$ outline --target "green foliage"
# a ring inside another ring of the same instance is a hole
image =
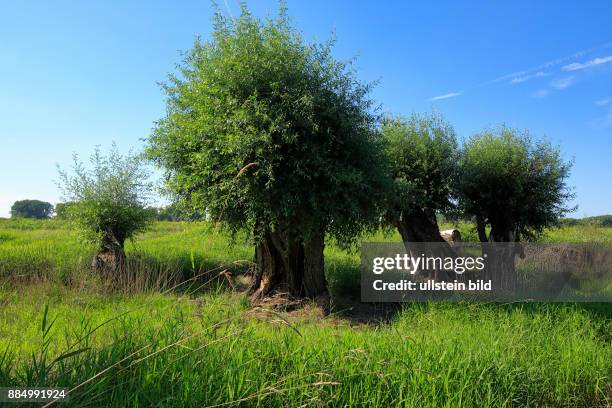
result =
[[[565,218],[561,220],[561,224],[565,226],[585,226],[608,227],[612,227],[612,215],[602,215],[596,216],[583,218],[579,219],[573,218]]]
[[[390,174],[393,180],[394,186],[391,202],[392,210],[410,212],[416,209],[443,213],[453,209],[452,197],[454,184],[458,173],[459,155],[455,132],[451,125],[435,112],[431,114],[418,115],[414,114],[409,119],[397,118],[386,118],[382,124],[382,129],[386,142],[386,151]]]
[[[372,111],[372,103],[368,96],[371,87],[358,81],[348,64],[336,61],[331,54],[332,44],[308,44],[291,25],[283,6],[278,18],[260,22],[243,6],[241,16],[230,21],[217,11],[212,38],[208,43],[197,39],[180,66],[181,76],[172,76],[164,88],[167,95],[167,115],[157,123],[147,149],[149,157],[166,169],[169,190],[232,231],[243,229],[249,231],[281,228],[299,238],[324,229],[343,242],[351,241],[365,226],[376,222],[379,183],[382,178],[379,134],[376,128],[377,117]]]
[[[11,217],[16,218],[28,218],[41,219],[50,218],[53,213],[53,205],[50,203],[38,200],[22,200],[14,202],[11,208]]]
[[[586,220],[594,225],[604,227],[612,227],[612,215],[600,215],[602,216],[588,217]]]
[[[151,209],[155,212],[155,219],[158,221],[177,221],[180,219],[177,212],[170,206],[167,206],[163,207],[155,208]]]
[[[176,202],[165,206],[157,208],[151,208],[155,213],[155,219],[159,221],[190,221],[203,220],[206,218],[204,213],[202,213],[192,208],[186,207],[181,204],[183,203]]]
[[[55,216],[57,219],[64,220],[69,220],[70,208],[73,204],[72,202],[66,202],[64,203],[57,203],[55,207]]]
[[[114,144],[108,155],[104,156],[98,147],[90,159],[91,168],[87,169],[75,154],[72,174],[59,170],[60,181],[59,185],[70,204],[65,206],[68,218],[75,221],[90,243],[99,243],[103,236],[110,234],[122,245],[128,239],[145,230],[153,218],[154,213],[145,207],[153,187],[147,180],[148,174],[140,157],[133,155],[122,156]]]
[[[502,231],[515,231],[524,237],[531,238],[541,233],[545,227],[557,225],[559,218],[573,209],[566,207],[566,202],[574,196],[566,183],[572,164],[563,161],[559,148],[547,142],[533,140],[529,133],[505,127],[492,130],[487,130],[469,139],[465,145],[461,165],[460,188],[461,202],[466,213],[473,216],[483,216],[492,227]]]

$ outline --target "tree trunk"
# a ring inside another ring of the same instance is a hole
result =
[[[417,211],[409,213],[402,212],[400,220],[397,223],[398,230],[404,242],[446,242],[440,234],[439,228],[434,214],[429,214],[424,211]]]
[[[327,294],[327,286],[324,271],[324,234],[320,233],[312,237],[311,239],[304,243],[304,273],[303,280],[304,292],[307,297],[310,297]]]
[[[494,225],[489,236],[489,243],[484,245],[483,253],[487,258],[487,267],[485,279],[491,279],[493,290],[505,292],[513,292],[517,287],[518,279],[515,267],[515,257],[518,252],[519,245],[516,241],[516,235],[512,230],[496,228]]]
[[[92,262],[92,269],[104,278],[111,279],[112,282],[115,282],[125,267],[125,261],[124,242],[119,241],[112,232],[108,231],[103,237],[100,249],[98,251],[94,256]]]
[[[435,214],[422,211],[417,211],[409,213],[401,212],[401,218],[395,223],[404,243],[407,252],[412,257],[419,257],[424,254],[426,256],[453,257],[458,256],[445,239],[441,237]],[[445,270],[431,271],[430,277],[439,280],[447,280],[449,277]],[[428,247],[422,243],[435,243],[435,246],[428,245]]]
[[[324,271],[324,233],[318,233],[306,241],[291,239],[285,234],[277,231],[266,231],[255,249],[256,271],[253,283],[249,292],[253,300],[259,300],[275,290],[288,293],[293,296],[314,298],[321,295],[327,295],[327,289]]]
[[[483,242],[488,242],[488,239],[486,233],[486,224],[485,217],[482,215],[478,215],[476,218],[477,227],[477,231],[480,242],[485,243]]]

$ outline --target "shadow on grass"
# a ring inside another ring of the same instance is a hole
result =
[[[326,272],[332,299],[332,313],[353,323],[360,324],[384,324],[392,322],[400,312],[413,310],[417,308],[429,308],[439,301],[395,303],[361,303],[360,282],[360,268],[349,262],[335,262]],[[463,301],[455,304],[458,308],[468,306],[497,311],[505,311],[509,313],[517,311],[528,314],[554,313],[568,308],[584,312],[596,321],[610,321],[612,317],[612,303],[592,302],[474,302]],[[449,302],[441,300],[442,304]],[[609,333],[607,337],[612,337]]]

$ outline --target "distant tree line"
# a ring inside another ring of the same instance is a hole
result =
[[[159,207],[151,206],[147,206],[146,209],[150,212],[150,216],[153,220],[160,221],[193,221],[202,220],[205,218],[203,214],[185,209],[177,204],[173,203],[168,205]],[[66,220],[70,218],[70,206],[74,206],[75,202],[65,202],[56,204],[55,209],[55,218]]]
[[[607,227],[612,227],[612,215],[602,215],[598,216],[586,217],[581,219],[573,218],[564,218],[560,220],[560,224],[564,226],[584,226]]]
[[[154,219],[158,221],[190,221],[205,220],[205,213],[195,210],[180,204],[181,203],[172,203],[165,206],[157,207],[149,207],[152,212]]]
[[[12,218],[48,219],[53,218],[61,220],[68,220],[70,217],[70,208],[75,206],[75,202],[61,202],[54,205],[48,202],[32,199],[15,201],[11,208],[10,213]],[[149,206],[145,209],[150,212],[151,218],[158,221],[191,221],[202,220],[205,218],[203,214],[183,208],[176,204],[170,204],[168,205],[159,207]]]
[[[31,200],[28,199],[16,201],[12,206],[10,212],[12,218],[24,218],[43,219],[50,218],[53,214],[54,206],[50,203],[38,200]]]

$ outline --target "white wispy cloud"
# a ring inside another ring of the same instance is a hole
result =
[[[513,72],[482,83],[478,86],[484,86],[499,82],[513,81],[515,79],[530,76],[535,72],[539,72],[559,65],[564,63],[581,57],[593,52],[593,48],[578,51],[570,55],[550,60],[539,65],[528,69]],[[608,44],[598,47],[599,48],[603,48]]]
[[[532,79],[540,78],[548,76],[552,75],[551,74],[551,73],[540,71],[539,71],[534,74],[532,74],[517,76],[511,79],[510,83],[515,84],[523,83]]]
[[[536,98],[543,98],[547,96],[550,92],[549,90],[545,89],[540,89],[533,93],[532,96]]]
[[[612,103],[612,98],[605,98],[607,99],[603,99],[595,101],[595,104],[598,106],[604,106],[608,105]]]
[[[575,82],[576,78],[573,76],[568,76],[570,77],[561,78],[551,81],[550,86],[554,88],[559,90],[567,88],[573,84]]]
[[[562,57],[550,60],[534,67],[509,73],[487,81],[478,84],[468,89],[468,91],[498,83],[503,82],[514,85],[554,75],[560,72],[569,72],[582,70],[587,68],[612,62],[612,56],[600,57],[581,63],[571,61],[605,49],[612,48],[612,42],[608,42],[592,48],[584,49]],[[573,84],[576,78],[573,76],[552,81],[540,89],[531,94],[533,97],[542,98],[548,95],[555,90],[565,89]],[[429,101],[437,101],[456,97],[461,95],[465,92],[451,92],[446,94],[435,96],[429,99]]]
[[[583,63],[573,63],[563,66],[561,70],[568,72],[574,71],[581,70],[604,64],[612,62],[612,56],[607,56],[605,57],[600,57],[587,61]]]
[[[430,101],[434,101],[447,99],[459,96],[461,95],[461,92],[450,92],[452,93],[442,94],[444,95],[435,96],[429,99]]]

